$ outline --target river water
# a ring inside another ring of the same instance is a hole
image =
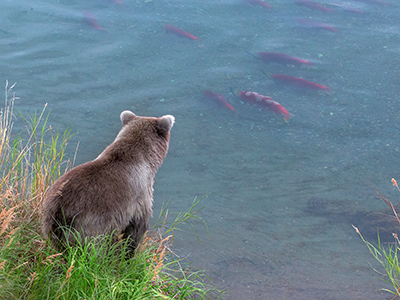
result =
[[[120,128],[119,113],[127,108],[139,115],[156,116],[171,114],[176,118],[171,137],[170,150],[156,177],[155,190],[155,218],[166,201],[171,200],[170,213],[188,209],[195,197],[206,196],[199,205],[207,207],[199,213],[208,225],[209,236],[201,221],[195,223],[200,243],[195,232],[184,226],[175,236],[174,251],[204,271],[214,283],[227,291],[225,299],[390,299],[390,294],[379,290],[390,287],[372,267],[382,271],[351,225],[356,225],[369,241],[376,242],[378,227],[384,243],[394,242],[390,233],[397,228],[390,221],[390,212],[375,191],[374,186],[397,205],[399,196],[391,181],[392,177],[400,179],[399,100],[400,8],[396,0],[319,1],[328,11],[296,5],[295,1],[269,0],[271,8],[253,5],[243,0],[180,0],[174,1],[146,0],[20,1],[3,0],[0,12],[0,81],[18,82],[15,88],[18,98],[15,110],[29,116],[48,103],[49,124],[62,130],[68,127],[75,133],[69,151],[73,156],[76,142],[80,142],[76,163],[93,159],[113,140]],[[271,97],[285,107],[292,116],[288,123],[268,107],[254,106],[238,96],[238,91],[252,91]],[[295,66],[291,64],[265,63],[256,57],[258,52],[282,53],[309,61],[314,65]],[[330,88],[316,90],[273,79],[272,74],[283,74],[303,78]],[[204,89],[224,96],[235,110],[203,96]],[[198,38],[194,40],[166,31],[164,24],[173,25]],[[17,121],[15,128],[24,129]]]

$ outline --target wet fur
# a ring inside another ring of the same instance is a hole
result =
[[[174,117],[169,115],[160,118],[140,117],[129,111],[125,111],[120,114],[123,126],[114,142],[107,147],[95,160],[85,163],[74,168],[59,178],[46,194],[43,204],[43,213],[42,232],[60,249],[64,243],[75,244],[74,235],[66,235],[63,227],[77,231],[81,237],[94,237],[115,232],[122,233],[125,238],[131,239],[131,247],[135,248],[149,226],[149,219],[152,213],[154,175],[168,152],[170,132],[174,122]]]

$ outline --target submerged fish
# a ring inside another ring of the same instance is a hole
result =
[[[184,37],[193,40],[198,40],[198,38],[186,32],[181,29],[168,24],[165,24],[165,28],[167,32],[172,33],[180,37]]]
[[[304,19],[298,17],[297,22],[304,27],[308,28],[321,29],[333,32],[337,32],[338,30],[338,29],[329,24],[321,22],[317,22]]]
[[[256,104],[260,106],[261,107],[267,108],[278,114],[282,114],[284,117],[285,122],[288,122],[290,118],[292,115],[278,102],[273,100],[271,97],[260,94],[255,92],[247,91],[239,91],[239,96],[244,100],[252,104]]]
[[[218,102],[219,103],[223,105],[232,111],[234,111],[234,109],[232,106],[226,99],[223,95],[217,94],[207,90],[204,91],[204,96],[207,98],[211,99]]]
[[[92,13],[87,11],[86,11],[82,14],[84,14],[84,20],[89,24],[98,30],[104,30],[98,23],[96,19]]]
[[[308,65],[313,65],[315,64],[309,61],[305,60],[304,60],[294,57],[282,53],[270,52],[258,52],[257,54],[260,59],[265,63],[272,63],[270,62],[279,63],[285,65],[290,64],[295,66]]]
[[[300,87],[304,87],[309,89],[318,90],[324,90],[328,91],[331,90],[327,87],[317,83],[309,81],[305,79],[300,77],[296,77],[288,75],[282,74],[271,74],[272,78],[283,82],[288,83],[299,86]]]

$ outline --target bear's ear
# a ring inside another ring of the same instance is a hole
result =
[[[175,121],[175,120],[174,116],[170,115],[166,115],[157,119],[157,123],[160,128],[161,129],[167,131],[168,131],[172,128]]]
[[[121,113],[120,118],[122,122],[123,125],[125,125],[134,118],[137,116],[132,112],[128,110],[126,110]]]

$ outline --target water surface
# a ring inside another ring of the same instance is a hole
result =
[[[171,211],[181,211],[189,207],[194,198],[209,195],[201,202],[208,207],[200,213],[209,226],[209,237],[200,221],[196,226],[200,235],[200,246],[194,232],[188,228],[178,233],[174,245],[176,251],[200,268],[218,285],[228,290],[224,299],[389,299],[391,295],[380,292],[379,288],[390,288],[372,268],[378,266],[352,227],[356,224],[369,240],[375,241],[377,227],[382,225],[381,212],[388,213],[384,203],[377,198],[373,185],[396,203],[399,196],[391,185],[390,178],[400,178],[398,167],[400,143],[398,138],[399,126],[399,6],[396,1],[320,1],[335,12],[324,12],[295,5],[294,1],[269,0],[272,9],[252,5],[242,0],[186,1],[125,0],[121,3],[108,0],[62,1],[19,1],[3,0],[0,12],[0,80],[18,83],[16,109],[27,115],[49,103],[51,125],[62,129],[69,127],[76,133],[73,142],[81,141],[76,162],[81,163],[94,158],[112,141],[120,128],[119,113],[127,108],[140,115],[160,116],[169,113],[176,117],[168,156],[157,174],[155,188],[155,216],[167,200],[171,199]],[[287,124],[281,115],[248,104],[231,94],[229,88],[234,91],[247,90],[270,96],[284,106],[293,116]],[[251,55],[262,51],[283,53],[314,62],[314,66],[297,67],[289,65],[265,64]],[[330,88],[329,92],[297,88],[272,80],[270,75],[274,73],[302,77]],[[234,108],[234,112],[202,96],[205,89],[224,95]],[[197,41],[164,32],[164,23],[176,26],[197,37]],[[299,25],[298,18],[328,24],[338,31]],[[86,11],[96,19],[98,28],[84,15]],[[392,242],[390,230],[382,235],[386,242]],[[69,148],[71,156],[76,147]]]

